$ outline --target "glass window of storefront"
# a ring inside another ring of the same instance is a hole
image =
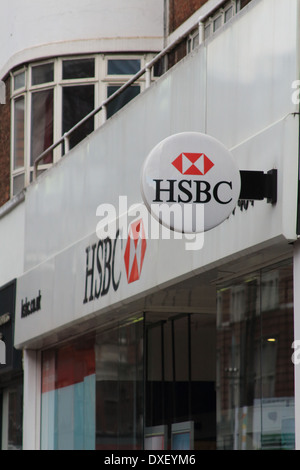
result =
[[[146,351],[145,380],[146,392],[145,415],[145,444],[148,449],[214,449],[216,438],[216,404],[215,385],[216,363],[216,341],[215,314],[185,314],[177,315],[165,314],[160,317],[156,314],[150,313],[146,315]],[[161,447],[157,447],[157,429],[163,426],[165,430],[165,438],[159,442]]]
[[[21,379],[19,379],[9,386],[1,390],[0,391],[0,450],[22,450],[22,430],[23,408],[23,383]]]
[[[95,445],[96,449],[108,449],[131,450],[143,448],[143,329],[143,317],[137,318],[115,329],[97,334],[95,347],[96,357],[96,441]]]
[[[259,272],[218,288],[217,346],[217,449],[245,449],[249,450],[278,449],[293,449],[295,445],[294,416],[294,368],[291,358],[291,346],[293,342],[293,278],[292,263],[285,263]]]
[[[42,385],[41,449],[50,449],[79,450],[86,449],[142,449],[143,426],[143,316],[110,330],[96,333],[91,337],[78,340],[56,350],[51,350],[43,352]]]
[[[110,329],[95,331],[93,335],[43,353],[42,382],[41,447],[45,449],[154,449],[293,449],[295,445],[294,420],[294,367],[291,359],[293,338],[293,276],[292,263],[286,262],[219,286],[216,291],[216,311],[207,313],[194,313],[146,312]]]
[[[55,450],[94,449],[95,433],[95,365],[94,342],[90,337],[55,350],[46,351],[43,355],[42,380],[41,427],[41,448]]]

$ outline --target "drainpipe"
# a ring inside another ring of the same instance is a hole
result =
[[[199,38],[199,44],[201,44],[203,43],[205,38],[204,29],[204,18],[202,17],[200,17],[198,21]]]

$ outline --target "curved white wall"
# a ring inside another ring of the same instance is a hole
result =
[[[37,0],[11,0],[1,7],[1,17],[6,19],[2,23],[0,30],[0,44],[6,45],[0,49],[0,78],[4,77],[12,68],[24,62],[50,56],[77,53],[116,51],[159,51],[163,46],[163,0],[49,0],[45,1]]]

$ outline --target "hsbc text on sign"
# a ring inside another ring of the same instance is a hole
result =
[[[117,233],[115,238],[113,241],[108,237],[104,240],[99,240],[97,244],[96,243],[86,248],[86,266],[85,287],[85,291],[83,303],[86,303],[98,298],[107,294],[111,286],[116,291],[119,286],[121,273],[115,273],[115,260],[116,246],[119,240],[119,234]]]
[[[226,199],[221,196],[222,188],[224,185],[229,187],[232,192],[232,181],[220,181],[212,188],[209,182],[196,180],[180,180],[179,182],[176,180],[168,180],[154,179],[155,187],[155,199],[151,202],[155,203],[159,202],[184,203],[208,203],[213,198],[220,204],[229,204],[232,200],[232,196]],[[164,200],[161,194],[166,192],[168,199]],[[163,189],[162,183],[167,184]],[[177,195],[177,201],[175,198],[175,192]]]
[[[143,219],[139,218],[131,223],[128,228],[126,245],[124,249],[123,238],[120,229],[117,229],[112,239],[108,236],[86,247],[85,251],[86,255],[85,280],[84,295],[83,304],[87,303],[107,295],[112,290],[116,292],[119,288],[122,279],[123,269],[125,269],[127,281],[130,284],[140,279],[147,246],[145,230]]]
[[[150,153],[145,161],[142,171],[141,179],[142,195],[145,204],[152,215],[172,230],[184,233],[190,233],[205,232],[217,226],[227,219],[235,208],[239,198],[241,181],[239,170],[232,155],[222,144],[212,137],[197,132],[188,132],[171,136],[159,143]],[[170,221],[162,216],[161,204],[170,206],[177,215]],[[180,211],[176,211],[176,207],[180,208]]]

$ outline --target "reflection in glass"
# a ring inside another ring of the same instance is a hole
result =
[[[23,385],[24,384],[20,383],[8,389],[8,440],[7,445],[8,450],[22,450],[22,431],[23,409]]]
[[[95,446],[95,364],[94,343],[93,339],[83,339],[55,350],[49,350],[42,353],[42,385],[41,408],[41,450],[93,450]]]
[[[19,193],[24,187],[25,184],[24,179],[24,173],[22,173],[18,175],[13,177],[13,195],[15,195]]]
[[[213,28],[214,32],[218,30],[222,25],[222,15],[218,16],[213,22]]]
[[[141,63],[139,59],[109,59],[108,62],[108,74],[111,75],[133,75],[137,73],[139,71],[141,67]]]
[[[14,90],[16,90],[24,87],[25,85],[25,73],[24,71],[19,73],[14,76]]]
[[[225,13],[225,17],[224,19],[225,23],[229,21],[232,18],[233,14],[233,6],[232,6],[226,10]]]
[[[47,90],[39,91],[32,94],[31,109],[31,153],[30,164],[32,166],[36,158],[53,143],[53,89],[49,89]],[[51,151],[44,159],[42,163],[51,163],[53,158]]]
[[[216,406],[215,383],[216,342],[215,331],[215,315],[179,315],[165,314],[161,320],[151,313],[146,316],[146,382],[145,386],[146,394],[145,424],[147,429],[165,425],[168,430],[168,444],[166,448],[170,449],[172,445],[177,446],[188,446],[192,449],[198,449],[208,450],[215,449],[216,435]],[[176,434],[176,439],[172,439],[172,433],[176,428],[185,430],[180,434]],[[182,428],[183,424],[188,424],[188,432],[186,427]]]
[[[293,319],[293,280],[292,265],[281,265],[275,269],[263,271],[261,279],[262,328],[262,354],[261,383],[262,395],[259,403],[262,410],[261,449],[294,449],[295,445],[294,412],[294,366],[291,360],[290,348],[294,340]]]
[[[115,97],[112,101],[107,104],[107,118],[111,117],[114,114],[120,109],[128,103],[135,97],[140,93],[140,87],[138,86],[129,86],[131,87],[127,88],[121,93]],[[114,93],[121,87],[119,86],[112,85],[107,87],[107,97],[109,97]]]
[[[222,449],[230,450],[291,449],[295,448],[294,399],[294,367],[291,359],[293,336],[293,262],[286,262],[219,286],[217,294],[217,319],[215,313],[170,313],[166,310],[147,312],[109,329],[95,332],[92,336],[43,353],[42,366],[42,419],[41,423],[42,449],[86,448],[125,450],[148,448],[154,450],[177,448],[200,450]]]
[[[137,319],[130,323],[123,325],[116,329],[101,333],[97,336],[95,349],[96,353],[96,449],[142,449],[143,419],[143,322]]]
[[[63,109],[62,113],[63,123],[63,134],[71,129],[76,124],[94,109],[94,85],[82,85],[80,86],[67,86],[63,88]],[[70,148],[72,148],[76,145],[94,130],[94,118],[92,117],[71,134],[70,139]]]
[[[292,263],[287,263],[261,272],[256,275],[219,288],[218,295],[217,336],[217,438],[218,449],[250,450],[271,449],[294,449],[294,374],[290,351],[293,340],[293,282]]]
[[[88,58],[86,59],[74,59],[64,60],[62,66],[62,73],[63,79],[78,79],[94,77],[95,73],[95,62],[94,58]]]
[[[54,64],[52,63],[48,63],[44,64],[32,67],[32,85],[37,85],[45,83],[52,82],[54,79]]]
[[[211,26],[209,23],[206,27],[205,25],[204,34],[204,38],[206,39],[210,36],[211,32]]]
[[[14,148],[13,146],[14,151],[13,168],[16,169],[24,167],[24,128],[25,118],[24,120],[25,112],[25,101],[24,96],[21,96],[14,101]]]

